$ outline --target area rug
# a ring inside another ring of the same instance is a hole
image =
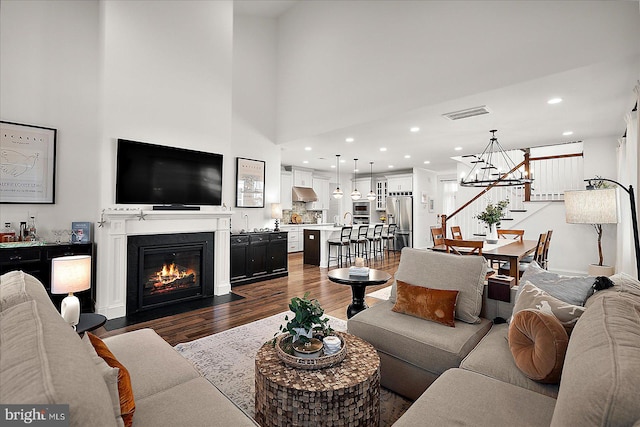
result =
[[[367,294],[367,296],[383,300],[388,300],[390,296],[392,286],[388,286],[384,288]]]
[[[232,401],[249,415],[253,417],[254,413],[254,394],[255,390],[254,371],[254,357],[261,346],[267,341],[273,338],[280,325],[286,323],[284,317],[288,313],[284,312],[258,321],[199,339],[191,342],[178,344],[175,349],[193,364],[202,374],[206,378],[226,395]],[[412,402],[388,390],[381,388],[381,419],[380,426],[391,426],[408,408]],[[336,330],[346,331],[346,321],[328,315],[330,327]]]

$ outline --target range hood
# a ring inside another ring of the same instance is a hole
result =
[[[293,186],[292,189],[292,201],[296,202],[314,202],[318,200],[318,196],[312,188],[308,187],[301,187]]]

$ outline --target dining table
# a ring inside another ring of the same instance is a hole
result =
[[[534,252],[537,246],[537,240],[525,240],[499,239],[496,244],[492,244],[485,241],[482,250],[482,254],[488,261],[505,261],[509,262],[509,275],[515,279],[514,285],[518,286],[519,280],[519,262],[528,255]],[[445,244],[440,244],[430,248],[435,251],[444,252],[448,251]],[[459,248],[462,253],[464,248]],[[468,239],[471,240],[482,240],[480,239]]]

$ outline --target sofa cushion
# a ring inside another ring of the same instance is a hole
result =
[[[472,426],[476,427],[549,426],[555,403],[555,399],[473,372],[461,369],[450,369],[437,379],[411,406],[394,425],[394,427],[435,426]]]
[[[0,344],[2,356],[0,360],[0,401],[4,404],[69,404],[69,426],[76,427],[92,425],[109,426],[116,426],[110,394],[102,376],[89,355],[85,350],[79,337],[59,315],[49,300],[47,305],[33,300],[16,305],[0,313]]]
[[[105,343],[113,354],[130,372],[133,393],[137,402],[143,398],[183,383],[200,376],[194,366],[177,352],[165,341],[151,329],[143,329],[103,339]],[[136,408],[136,418],[138,413]]]
[[[556,317],[565,329],[568,335],[570,335],[579,318],[585,310],[584,307],[571,304],[560,300],[552,296],[546,292],[527,281],[521,286],[522,290],[519,294],[513,309],[513,314],[525,309],[536,309]]]
[[[515,313],[509,329],[509,346],[513,355],[516,365],[528,377],[535,381],[552,384],[559,382],[568,342],[568,336],[566,330],[554,315],[533,309],[526,309]]]
[[[640,406],[637,401],[640,394],[640,297],[631,293],[621,292],[612,292],[598,291],[589,306],[576,325],[568,346],[558,397],[558,401],[552,422],[552,426],[581,425],[633,425],[640,417]]]
[[[400,280],[396,280],[397,294],[396,302],[392,309],[395,312],[411,315],[423,319],[437,322],[451,327],[455,327],[454,316],[456,301],[460,291],[432,289],[420,286],[416,286],[408,284]]]
[[[493,326],[489,332],[461,363],[460,368],[473,371],[529,390],[555,398],[558,392],[558,384],[544,384],[536,382],[525,376],[522,372],[516,365],[510,349],[507,335],[509,326],[506,324],[498,324]]]
[[[433,289],[456,290],[460,291],[455,310],[456,318],[468,323],[480,323],[480,314],[482,307],[482,296],[487,265],[484,257],[472,256],[460,256],[427,250],[408,248],[403,248],[399,265],[395,277],[395,281],[400,280],[413,285],[427,287]],[[397,285],[394,281],[389,301],[396,303]]]
[[[434,374],[439,375],[450,368],[459,366],[462,360],[478,343],[491,327],[491,322],[485,319],[476,325],[458,321],[455,328],[447,327],[441,324],[398,313],[392,311],[393,303],[389,301],[384,301],[361,312],[349,319],[347,326],[349,332],[371,343],[376,349]]]
[[[575,305],[583,306],[589,295],[591,295],[591,289],[596,278],[589,276],[566,276],[553,273],[543,269],[534,260],[525,271],[520,280],[520,284],[528,281],[537,287],[547,292],[551,295],[561,300],[569,303]],[[521,288],[517,290],[516,301],[522,290]]]

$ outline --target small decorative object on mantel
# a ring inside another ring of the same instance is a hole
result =
[[[72,236],[72,243],[87,243],[91,242],[91,222],[72,222],[71,232]]]
[[[489,227],[489,232],[486,237],[486,242],[492,244],[498,243],[497,226],[505,215],[505,211],[509,203],[509,199],[505,199],[494,205],[493,203],[488,203],[484,211],[476,215],[475,218],[485,223]]]

